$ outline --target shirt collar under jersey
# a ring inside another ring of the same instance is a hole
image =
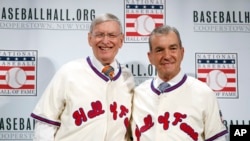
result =
[[[95,56],[91,56],[90,58],[92,63],[96,68],[97,70],[98,68],[98,71],[102,72],[103,67],[104,67],[101,63],[101,62],[97,60]],[[113,61],[110,65],[114,68],[114,73],[117,74],[118,68],[118,62],[117,61]]]
[[[181,70],[175,77],[168,81],[168,82],[170,85],[171,86],[172,86],[180,82],[182,79],[184,75],[184,74]],[[153,84],[156,89],[163,81],[164,80],[160,79],[158,75],[157,75],[154,80]]]

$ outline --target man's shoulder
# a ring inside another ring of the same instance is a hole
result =
[[[187,79],[187,84],[188,84],[190,88],[199,88],[199,90],[204,91],[206,91],[210,93],[213,91],[208,85],[207,83],[200,80],[192,76],[188,76]]]
[[[60,66],[59,70],[63,71],[76,70],[74,69],[86,68],[86,64],[87,64],[86,60],[83,58],[79,58],[77,59],[71,60],[61,65],[61,68]]]
[[[143,89],[151,87],[152,79],[154,78],[149,78],[140,83],[136,86],[136,89]]]
[[[188,74],[187,79],[187,81],[192,83],[193,84],[203,86],[208,87],[206,83],[207,82],[204,82],[200,80],[193,76],[189,76]]]

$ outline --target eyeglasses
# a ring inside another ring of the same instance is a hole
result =
[[[104,39],[106,35],[108,39],[114,39],[121,35],[122,33],[115,34],[113,33],[103,34],[105,33],[93,33],[92,35],[97,39]]]

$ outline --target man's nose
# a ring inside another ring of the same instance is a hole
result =
[[[163,54],[164,58],[168,58],[170,55],[170,50],[166,49],[163,51]]]
[[[108,43],[110,40],[108,36],[109,35],[104,35],[103,39],[101,40],[105,43]]]

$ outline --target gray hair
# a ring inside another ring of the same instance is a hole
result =
[[[89,31],[91,34],[95,26],[101,23],[108,21],[116,21],[120,27],[120,31],[121,33],[123,32],[122,25],[118,17],[114,15],[109,13],[104,13],[106,14],[102,14],[95,18],[92,22],[90,26],[90,30]]]
[[[180,47],[182,47],[182,43],[179,31],[174,27],[172,27],[168,25],[164,25],[162,26],[156,27],[151,33],[149,36],[149,48],[151,52],[152,50],[151,40],[153,35],[166,35],[170,32],[172,31],[176,34],[179,41]]]

